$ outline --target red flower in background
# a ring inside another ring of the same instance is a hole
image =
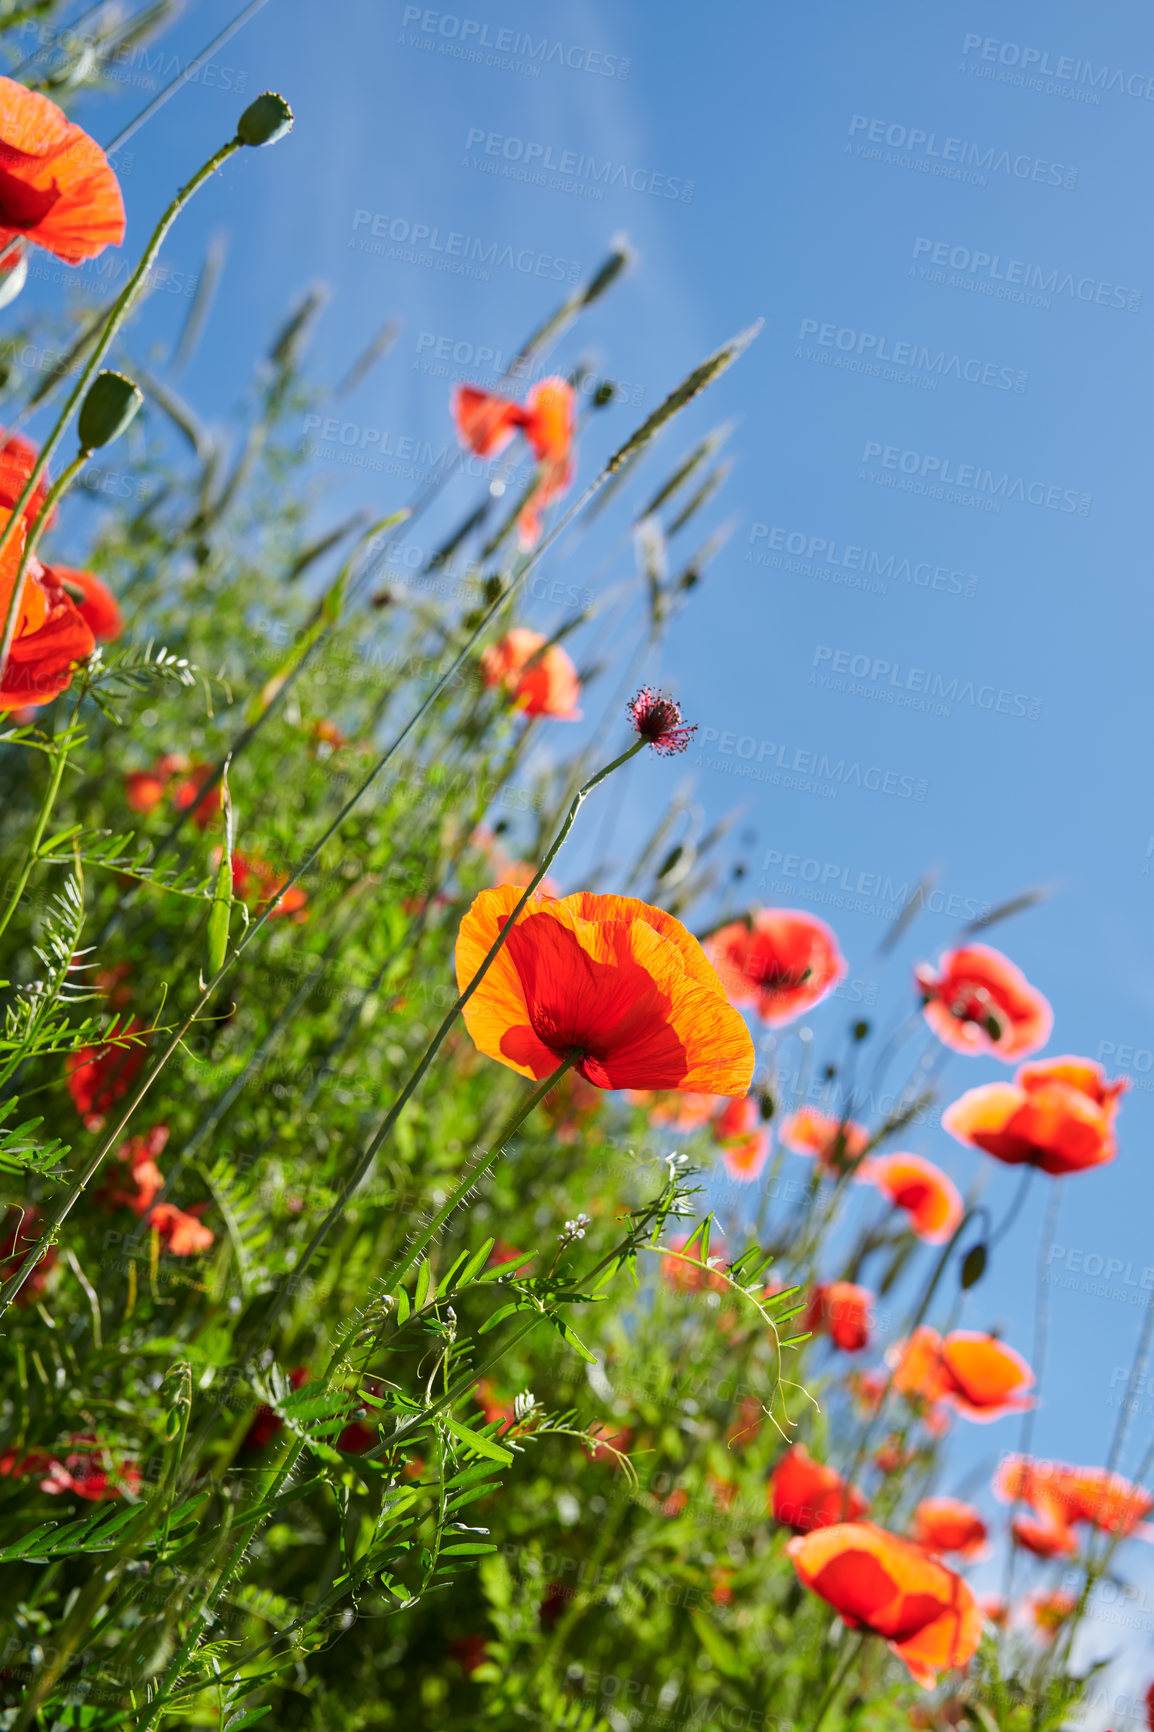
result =
[[[836,1470],[814,1460],[804,1445],[798,1444],[788,1449],[775,1466],[769,1481],[769,1506],[776,1521],[802,1534],[847,1521],[857,1521],[868,1509],[868,1502],[856,1488],[849,1486]]]
[[[626,1097],[631,1105],[646,1108],[651,1124],[657,1126],[667,1126],[676,1132],[689,1133],[707,1124],[725,1098],[710,1094],[689,1092],[642,1090],[627,1090]]]
[[[907,1342],[897,1343],[888,1356],[894,1367],[893,1387],[928,1404],[944,1401],[966,1418],[986,1423],[1032,1405],[1032,1399],[1024,1393],[1033,1385],[1033,1373],[1020,1354],[991,1335],[970,1331],[954,1331],[943,1338],[928,1326],[920,1326]]]
[[[730,1291],[729,1283],[719,1275],[705,1270],[701,1261],[700,1240],[687,1254],[684,1250],[691,1235],[683,1234],[671,1238],[668,1249],[678,1255],[660,1257],[662,1277],[669,1286],[680,1292],[697,1292],[707,1287],[722,1294]],[[724,1267],[724,1242],[714,1237],[708,1261],[713,1268]]]
[[[804,1327],[812,1332],[828,1334],[836,1346],[847,1352],[861,1351],[869,1345],[873,1294],[862,1286],[846,1281],[834,1281],[815,1288],[804,1316]]]
[[[920,1686],[933,1688],[940,1670],[966,1666],[981,1640],[982,1617],[971,1590],[961,1578],[921,1547],[867,1523],[840,1523],[791,1540],[786,1548],[802,1583],[833,1606],[850,1628],[863,1628],[884,1638]]]
[[[70,1096],[87,1129],[99,1132],[110,1108],[125,1095],[142,1067],[146,1054],[143,1025],[134,1017],[118,1029],[115,1039],[98,1047],[78,1049],[67,1056],[67,1085]]]
[[[575,1071],[568,1071],[542,1103],[542,1110],[552,1123],[557,1142],[566,1145],[574,1143],[598,1116],[604,1104],[604,1093]]]
[[[0,1239],[0,1284],[4,1283],[16,1273],[28,1253],[41,1239],[39,1226],[43,1217],[40,1208],[29,1205],[16,1210],[12,1213]],[[48,1247],[21,1288],[15,1302],[23,1307],[38,1298],[45,1288],[50,1273],[58,1258],[57,1247],[53,1245]]]
[[[942,1113],[942,1126],[961,1142],[980,1149],[1007,1164],[1031,1164],[1055,1177],[1099,1166],[1113,1160],[1116,1150],[1114,1123],[1120,1094],[1129,1086],[1126,1078],[1108,1082],[1101,1066],[1089,1060],[1066,1056],[1020,1067],[1012,1083],[991,1083],[966,1092]]]
[[[478,1633],[470,1633],[453,1638],[448,1645],[450,1653],[460,1666],[468,1677],[489,1659],[486,1639]]]
[[[508,398],[470,386],[458,386],[452,396],[452,413],[461,443],[481,457],[499,456],[518,430],[523,432],[542,470],[517,520],[522,546],[534,546],[539,538],[541,511],[567,490],[573,478],[574,396],[572,388],[562,377],[550,376],[530,388],[524,407]]]
[[[781,1125],[781,1139],[784,1145],[796,1154],[815,1157],[827,1171],[835,1175],[862,1158],[869,1145],[870,1135],[868,1127],[851,1120],[842,1120],[813,1108],[804,1107],[786,1118]]]
[[[558,644],[549,644],[544,634],[522,627],[514,627],[481,655],[481,671],[486,687],[501,685],[512,694],[514,707],[531,716],[545,716],[566,720],[580,720],[580,712],[576,707],[581,694],[581,685],[574,663]]]
[[[135,1190],[128,1192],[115,1188],[111,1179],[101,1194],[101,1200],[111,1207],[126,1206],[139,1216],[146,1213],[163,1187],[164,1179],[156,1160],[168,1142],[169,1130],[167,1125],[160,1124],[145,1134],[132,1137],[119,1147],[115,1158],[127,1165]]]
[[[753,1044],[741,1016],[727,1003],[716,976],[696,941],[675,918],[632,898],[579,893],[556,901],[533,895],[463,1014],[477,1048],[522,1074],[544,1080],[576,1049],[582,1055],[574,1068],[599,1088],[664,1088],[742,1096],[748,1089],[754,1062]],[[462,920],[456,950],[457,981],[463,992],[521,898],[516,887],[482,890]]]
[[[942,1243],[949,1239],[962,1219],[963,1203],[956,1187],[944,1172],[928,1159],[912,1153],[895,1153],[867,1159],[858,1170],[858,1179],[875,1184],[894,1206],[907,1212],[910,1227],[917,1236],[930,1243]]]
[[[241,1444],[242,1449],[261,1449],[283,1428],[283,1421],[270,1406],[261,1404]],[[290,1371],[288,1380],[292,1389],[298,1389],[307,1383],[310,1374],[307,1366],[298,1366]]]
[[[771,1026],[783,1026],[823,1000],[845,975],[847,966],[832,931],[821,919],[791,910],[759,909],[719,929],[706,939],[705,948],[734,1004],[756,1007],[761,1018]]]
[[[758,1178],[769,1155],[771,1137],[768,1129],[761,1119],[760,1106],[756,1097],[730,1100],[714,1120],[712,1128],[714,1138],[721,1147],[723,1162],[730,1177],[740,1182],[752,1182]]]
[[[22,1455],[11,1449],[0,1455],[0,1474],[17,1478],[41,1475],[38,1488],[55,1496],[67,1491],[88,1501],[104,1501],[123,1496],[126,1491],[134,1496],[139,1493],[142,1477],[136,1464],[122,1458],[118,1459],[98,1443],[94,1433],[71,1433],[66,1441],[72,1448],[60,1458],[52,1451],[36,1449]]]
[[[1076,1596],[1061,1590],[1035,1595],[1027,1602],[1037,1634],[1047,1641],[1052,1641],[1077,1607]]]
[[[73,265],[123,241],[126,219],[119,185],[103,151],[80,127],[70,122],[54,102],[6,77],[0,77],[0,248],[19,236],[37,244]]]
[[[202,832],[222,808],[222,786],[220,778],[202,795],[202,790],[214,774],[214,766],[205,764],[192,767],[190,774],[177,787],[173,795],[175,807],[182,812],[191,809],[192,820]]]
[[[288,875],[278,874],[264,861],[233,849],[230,859],[234,896],[259,907],[271,902],[270,918],[286,916],[298,924],[308,919],[307,893],[297,884],[280,895],[282,887],[288,882]],[[221,850],[215,849],[212,856],[214,866],[220,864]]]
[[[937,1037],[949,1048],[968,1055],[991,1053],[1006,1061],[1023,1057],[1046,1044],[1053,1022],[1051,1006],[1009,959],[991,947],[975,944],[943,954],[937,972],[923,963],[914,968],[915,983],[922,995],[924,1015]]]
[[[1038,1519],[1016,1518],[1013,1524],[1015,1536],[1024,1547],[1042,1556],[1069,1555],[1077,1549],[1073,1526],[1082,1523],[1119,1538],[1131,1536],[1154,1507],[1152,1494],[1115,1473],[1012,1454],[1003,1459],[993,1481],[994,1494],[1003,1502],[1028,1504]]]
[[[913,1516],[913,1539],[928,1551],[954,1553],[967,1561],[982,1557],[987,1547],[988,1529],[981,1515],[972,1505],[953,1497],[933,1497],[924,1499],[916,1506]]]
[[[148,1214],[149,1224],[156,1229],[169,1251],[176,1256],[192,1256],[209,1249],[214,1242],[215,1236],[197,1217],[208,1204],[196,1204],[187,1212],[168,1202],[155,1204]]]

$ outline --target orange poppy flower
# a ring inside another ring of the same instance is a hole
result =
[[[916,1506],[913,1516],[913,1538],[918,1544],[935,1553],[954,1553],[966,1560],[974,1560],[985,1554],[988,1540],[988,1529],[979,1512],[969,1503],[950,1497],[932,1497],[924,1499]]]
[[[816,1157],[826,1170],[836,1174],[860,1159],[869,1145],[870,1135],[868,1128],[852,1120],[842,1120],[813,1108],[806,1107],[786,1117],[781,1126],[781,1140],[793,1153]]]
[[[1036,1518],[1021,1516],[1011,1520],[1011,1532],[1015,1543],[1024,1549],[1045,1560],[1076,1554],[1078,1547],[1077,1537],[1073,1529],[1062,1522],[1045,1517]]]
[[[651,1125],[664,1126],[682,1133],[689,1133],[707,1124],[718,1108],[721,1098],[714,1095],[689,1092],[641,1090],[628,1090],[625,1095],[630,1104],[646,1108]]]
[[[58,584],[51,581],[38,562],[32,561],[24,578],[17,611],[15,632],[0,690],[0,710],[40,705],[49,702],[70,684],[74,664],[87,658],[96,646],[93,632],[68,593]],[[0,619],[6,616],[16,580],[24,546],[24,525],[19,523],[0,559]],[[0,529],[11,520],[10,511],[0,511]]]
[[[19,433],[10,433],[0,442],[0,506],[11,512],[30,475],[38,456],[38,448]],[[50,487],[50,478],[46,469],[41,475],[34,492],[25,507],[24,516],[29,528],[43,507]],[[54,520],[55,513],[45,523],[48,528]]]
[[[112,641],[121,635],[124,625],[123,616],[113,593],[103,581],[92,573],[55,564],[42,567],[41,583],[47,586],[53,585],[69,594],[97,642]]]
[[[757,909],[719,929],[705,940],[706,949],[734,1004],[756,1006],[760,1017],[771,1026],[783,1026],[823,1000],[846,974],[847,966],[831,929],[818,918],[789,909]]]
[[[1121,1538],[1131,1535],[1154,1507],[1154,1495],[1116,1473],[1107,1474],[1104,1469],[1087,1468],[1011,1454],[1003,1459],[993,1481],[994,1494],[1003,1502],[1026,1502],[1050,1525],[1068,1526],[1081,1522]]]
[[[559,645],[549,644],[544,634],[516,626],[481,654],[481,672],[487,687],[499,685],[512,694],[514,707],[531,716],[548,716],[556,719],[578,720],[581,713],[576,707],[581,694],[581,684],[572,660]]]
[[[1077,1598],[1062,1589],[1034,1596],[1027,1602],[1037,1634],[1047,1641],[1052,1641],[1077,1607]]]
[[[164,1179],[156,1160],[166,1145],[169,1134],[168,1126],[161,1124],[145,1134],[132,1137],[117,1150],[115,1158],[127,1165],[134,1189],[131,1193],[120,1189],[111,1181],[100,1194],[101,1200],[110,1207],[127,1206],[140,1216],[146,1213],[163,1187]]]
[[[836,1346],[847,1352],[861,1351],[869,1345],[873,1294],[867,1289],[849,1281],[834,1281],[815,1288],[804,1316],[804,1327],[809,1331],[828,1334]]]
[[[452,414],[462,443],[479,456],[492,457],[503,451],[518,430],[523,432],[541,467],[541,473],[518,517],[518,533],[523,547],[535,546],[540,535],[542,510],[570,487],[573,475],[574,395],[572,387],[562,378],[553,376],[541,380],[529,390],[524,407],[507,398],[469,386],[458,386],[452,396]]]
[[[769,1481],[769,1506],[776,1521],[802,1535],[846,1521],[857,1521],[868,1509],[868,1502],[855,1487],[849,1487],[837,1471],[814,1460],[804,1445],[798,1444],[789,1448],[776,1464]]]
[[[100,1131],[110,1108],[126,1094],[143,1064],[146,1055],[144,1041],[138,1038],[130,1044],[109,1043],[93,1048],[81,1048],[68,1054],[66,1059],[68,1092],[89,1131]],[[117,1042],[122,1042],[141,1032],[142,1026],[135,1017],[118,1029]]]
[[[1051,1006],[1008,958],[994,948],[977,943],[943,954],[937,972],[921,963],[914,970],[915,982],[922,995],[924,1016],[939,1039],[951,1049],[970,1055],[989,1052],[1006,1061],[1023,1057],[1046,1044],[1053,1021]]]
[[[858,1170],[858,1179],[876,1185],[893,1204],[907,1213],[910,1227],[918,1237],[930,1243],[944,1243],[955,1231],[963,1216],[963,1202],[954,1184],[941,1169],[924,1157],[910,1153],[895,1153],[866,1160]]]
[[[802,1584],[825,1599],[851,1628],[863,1628],[884,1638],[920,1686],[933,1688],[940,1670],[965,1667],[981,1640],[982,1616],[970,1588],[960,1577],[922,1548],[868,1523],[842,1523],[790,1540],[787,1549]]]
[[[169,1202],[154,1205],[148,1216],[149,1225],[155,1227],[171,1254],[181,1257],[195,1255],[210,1248],[216,1236],[196,1217],[206,1205],[195,1205],[194,1210],[184,1211]]]
[[[721,1275],[706,1271],[701,1265],[701,1251],[699,1242],[684,1256],[661,1256],[660,1261],[662,1277],[669,1286],[680,1292],[696,1292],[707,1288],[725,1294],[731,1291],[730,1285]],[[712,1239],[712,1249],[708,1260],[712,1268],[725,1268],[724,1241],[715,1235]],[[670,1240],[668,1250],[677,1253],[684,1253],[690,1234],[680,1234]]]
[[[971,1421],[988,1422],[1032,1405],[1032,1399],[1024,1393],[1033,1383],[1033,1373],[1020,1354],[992,1336],[973,1331],[955,1330],[943,1338],[928,1326],[919,1327],[908,1342],[896,1344],[887,1357],[895,1367],[894,1388],[929,1404],[942,1400]]]
[[[138,813],[146,814],[154,810],[164,797],[167,782],[152,771],[139,770],[125,773],[125,796],[130,809]]]
[[[731,1100],[714,1120],[712,1129],[714,1138],[721,1146],[723,1162],[730,1177],[740,1182],[752,1182],[758,1178],[769,1155],[771,1138],[768,1128],[763,1124],[757,1099],[748,1095],[743,1099]]]
[[[600,1088],[657,1088],[731,1095],[747,1093],[754,1065],[754,1046],[742,1018],[727,1002],[721,985],[696,940],[674,917],[633,898],[580,893],[556,900],[533,896],[464,1012],[465,1024],[479,1050],[539,1082],[576,1051],[578,1072]],[[456,949],[457,981],[464,991],[522,896],[514,886],[481,891],[462,921]]]
[[[1020,1067],[1012,1083],[992,1083],[968,1091],[943,1112],[941,1125],[961,1142],[980,1149],[1007,1164],[1032,1164],[1055,1177],[1107,1164],[1116,1154],[1114,1123],[1120,1094],[1129,1086],[1126,1078],[1108,1082],[1101,1066],[1089,1060],[1066,1056]]]
[[[497,456],[506,448],[516,433],[524,425],[525,410],[513,400],[466,384],[454,388],[451,399],[451,411],[461,443],[477,455],[484,457]]]
[[[0,77],[0,247],[22,235],[71,265],[98,255],[108,244],[119,245],[125,234],[125,214],[119,185],[103,151],[80,127],[72,124],[54,102],[6,77]]]

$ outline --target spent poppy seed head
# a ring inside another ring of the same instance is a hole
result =
[[[673,699],[648,687],[643,687],[629,703],[627,709],[633,726],[638,735],[659,754],[670,755],[685,752],[698,725],[684,723],[680,705]]]

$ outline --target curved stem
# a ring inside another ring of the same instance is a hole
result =
[[[100,364],[143,287],[163,242],[177,216],[204,182],[237,150],[243,148],[239,138],[234,138],[216,152],[177,193],[163,214],[138,264],[112,308],[91,354],[48,437],[41,448],[22,491],[14,503],[10,519],[0,532],[0,556],[7,546],[16,524],[35,492],[37,485],[73,414],[81,402]],[[3,679],[15,631],[21,588],[17,584],[10,599],[0,641],[0,687]]]

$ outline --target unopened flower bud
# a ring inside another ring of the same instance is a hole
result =
[[[121,373],[105,369],[97,374],[86,394],[79,413],[77,431],[81,448],[89,452],[116,440],[128,427],[143,403],[143,394],[134,382]]]
[[[237,137],[241,144],[252,147],[263,146],[277,142],[291,130],[293,123],[293,112],[285,100],[277,93],[265,91],[243,113],[237,126]]]

